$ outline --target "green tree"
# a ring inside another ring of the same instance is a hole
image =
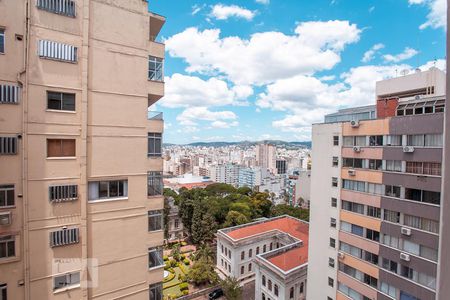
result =
[[[242,287],[241,287],[239,282],[236,278],[232,277],[228,277],[224,280],[221,280],[220,285],[222,289],[227,300],[238,300],[242,299]]]
[[[211,263],[214,263],[215,257],[214,253],[210,246],[207,244],[202,244],[195,253],[195,260],[203,260],[207,261]]]
[[[281,205],[277,205],[272,208],[272,216],[276,216],[287,215],[306,221],[309,221],[309,210],[307,209],[303,209],[299,207],[293,207],[289,205],[283,204],[279,204]]]
[[[181,257],[180,244],[178,243],[176,243],[173,247],[171,251],[171,255],[173,258],[174,259],[179,262],[180,260],[181,262]]]
[[[235,211],[229,211],[229,213],[227,215],[226,220],[224,224],[224,227],[230,227],[244,224],[249,222],[249,220],[246,216],[239,212]]]
[[[212,241],[217,230],[217,225],[214,218],[211,214],[207,212],[207,208],[205,204],[201,201],[197,201],[194,205],[194,211],[193,213],[191,230],[192,232],[191,237],[194,244],[199,244]]]
[[[218,278],[217,274],[214,269],[214,264],[204,259],[200,259],[200,260],[195,261],[193,265],[188,274],[188,279],[196,285],[200,285],[208,283],[214,284],[213,283],[217,282]]]

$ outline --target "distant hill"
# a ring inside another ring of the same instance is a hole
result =
[[[278,140],[265,140],[263,141],[252,141],[230,142],[196,142],[182,145],[184,146],[201,147],[213,147],[236,146],[243,146],[241,147],[249,146],[253,146],[257,144],[264,143],[270,143],[278,146],[293,147],[311,148],[311,141],[303,142],[289,142]],[[165,143],[163,146],[166,147],[175,146],[176,144]]]

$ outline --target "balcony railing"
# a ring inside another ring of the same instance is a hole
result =
[[[163,112],[153,111],[148,111],[148,120],[163,120]]]

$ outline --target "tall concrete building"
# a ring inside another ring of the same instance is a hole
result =
[[[163,242],[162,215],[163,210],[161,140],[163,129],[162,114],[148,113],[148,108],[164,95],[163,72],[164,45],[154,41],[165,21],[163,17],[148,12],[148,2],[140,0],[23,0],[2,0],[0,7],[0,299],[161,299],[163,271],[161,246]]]
[[[449,295],[444,293],[437,299],[438,282],[444,280],[447,270],[439,267],[439,261],[445,260],[442,247],[448,243],[442,226],[448,218],[447,213],[441,209],[445,203],[441,198],[443,150],[444,114],[446,104],[445,87],[445,73],[435,68],[425,71],[381,81],[376,83],[376,114],[368,115],[363,119],[351,116],[351,110],[345,110],[345,121],[341,121],[313,125],[311,195],[311,216],[309,260],[310,269],[315,271],[308,274],[308,299],[376,299],[421,300],[448,299]],[[361,113],[361,109],[356,108],[355,115]]]
[[[265,143],[261,144],[256,145],[256,165],[269,170],[272,174],[277,174],[276,163],[276,146],[271,144]]]

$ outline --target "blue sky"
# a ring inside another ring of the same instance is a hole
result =
[[[445,22],[446,0],[257,0],[211,1],[189,0],[165,1],[149,1],[150,10],[168,18],[158,38],[166,44],[165,74],[166,94],[152,109],[164,112],[166,127],[164,136],[165,142],[181,144],[199,141],[230,141],[276,139],[291,141],[309,141],[311,133],[311,124],[323,121],[323,115],[344,107],[373,104],[375,81],[398,75],[403,69],[411,70],[417,67],[425,70],[433,66],[445,68]]]

